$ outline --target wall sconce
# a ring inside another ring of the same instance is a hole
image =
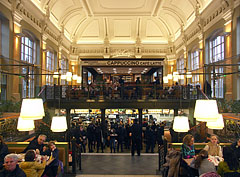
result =
[[[72,73],[71,72],[67,72],[66,75],[66,79],[69,83],[72,79]]]
[[[67,124],[66,117],[64,116],[55,116],[52,118],[51,129],[53,132],[63,132],[67,130]]]
[[[186,72],[186,78],[189,78],[187,79],[192,78],[192,73],[190,72]]]
[[[30,98],[32,99],[26,98],[28,99],[23,99],[21,107],[20,117],[23,119],[34,120],[42,119],[45,114],[43,104],[43,100],[39,98]]]
[[[77,80],[78,75],[74,74],[72,78],[74,79],[72,80]]]
[[[18,119],[17,127],[18,131],[30,131],[34,129],[35,128],[34,124],[34,120],[24,119],[23,120],[20,116]]]
[[[81,84],[80,83],[82,82],[82,78],[83,77],[79,76],[77,78],[77,83]]]
[[[61,75],[61,79],[64,80],[66,80],[66,75]]]
[[[166,76],[163,77],[163,81],[166,85],[168,82],[168,77]]]
[[[173,77],[172,74],[168,74],[167,77],[170,81]]]

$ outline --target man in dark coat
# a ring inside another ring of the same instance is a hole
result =
[[[18,156],[15,154],[9,154],[5,156],[4,162],[5,166],[3,170],[1,171],[0,172],[0,177],[26,177],[26,175],[23,171],[23,170],[19,168],[18,161]]]
[[[231,147],[234,151],[235,154],[239,160],[240,162],[240,138],[238,138],[238,140],[236,142],[232,143]]]
[[[31,149],[36,150],[37,155],[38,154],[42,154],[43,152],[44,143],[46,140],[46,135],[41,134],[41,135],[38,136],[38,138],[36,138],[30,142],[28,146],[24,149],[23,153],[26,153],[26,151]]]
[[[132,147],[131,152],[133,157],[136,149],[137,151],[138,156],[140,156],[141,142],[141,137],[142,127],[138,124],[138,120],[136,119],[134,119],[134,123],[131,127],[131,128],[130,132],[131,130],[132,143]]]
[[[4,161],[5,156],[8,154],[8,146],[4,143],[3,138],[4,137],[0,136],[0,171],[3,167]]]

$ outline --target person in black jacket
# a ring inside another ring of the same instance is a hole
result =
[[[45,140],[46,142],[46,135],[40,134],[38,137],[38,138],[33,139],[24,150],[23,153],[24,153],[28,152],[26,151],[31,149],[34,150],[35,150],[37,154],[41,154],[42,156],[44,145]]]
[[[141,131],[142,133],[141,127],[138,123],[138,120],[136,119],[134,119],[134,123],[131,127],[131,132],[132,142],[132,146],[131,153],[133,157],[136,149],[137,151],[138,156],[140,156],[141,142]]]
[[[234,143],[232,143],[231,147],[234,151],[235,154],[239,160],[240,162],[240,138],[238,138],[238,140]]]
[[[5,156],[8,154],[8,146],[5,144],[2,136],[0,136],[0,171],[3,167],[4,161]]]
[[[48,144],[48,149],[43,152],[43,155],[46,155],[50,157],[49,160],[50,161],[51,161],[49,165],[47,165],[44,172],[43,171],[43,175],[47,175],[49,177],[56,177],[57,175],[59,163],[59,151],[56,146],[54,141],[50,141]]]
[[[2,171],[0,171],[0,177],[26,177],[26,175],[23,170],[19,168],[18,161],[18,156],[15,154],[9,154],[5,156],[4,161],[4,167]]]

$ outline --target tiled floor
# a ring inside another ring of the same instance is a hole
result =
[[[141,156],[133,156],[132,157],[130,153],[83,153],[82,156],[82,171],[77,171],[77,174],[81,173],[81,176],[91,177],[94,176],[100,177],[101,176],[113,177],[115,176],[119,177],[123,177],[127,176],[132,177],[136,175],[140,175],[142,177],[149,176],[147,177],[152,177],[156,175],[158,167],[158,154],[156,153],[150,154],[152,153],[142,153]]]

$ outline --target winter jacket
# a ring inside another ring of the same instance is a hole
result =
[[[21,162],[19,166],[20,166],[20,167],[25,173],[27,177],[41,177],[42,174],[44,170],[46,165],[46,161],[43,161],[43,163],[39,163],[39,162],[34,161],[32,162]]]

